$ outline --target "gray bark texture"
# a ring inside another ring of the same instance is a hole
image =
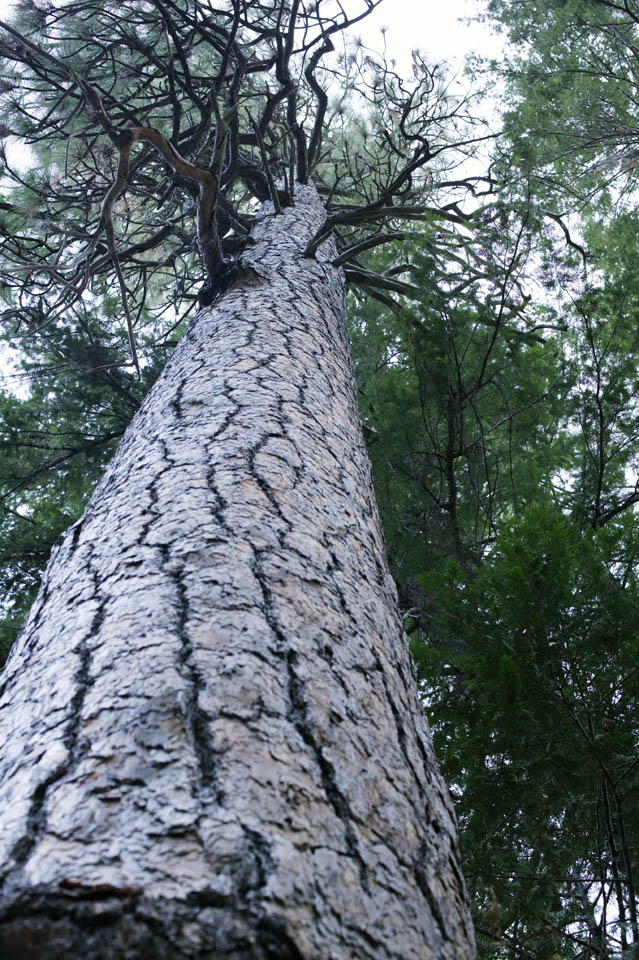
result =
[[[236,284],[213,305],[200,311],[133,422],[83,517],[70,529],[52,555],[41,590],[5,671],[0,704],[0,857],[3,864],[0,924],[0,957],[15,960],[229,958],[233,960],[448,960],[474,957],[473,935],[459,863],[452,806],[436,765],[398,613],[359,422],[345,319],[343,273],[329,264],[335,248],[328,242],[314,261],[300,254],[326,214],[312,186],[298,188],[295,207],[276,217],[266,205]]]

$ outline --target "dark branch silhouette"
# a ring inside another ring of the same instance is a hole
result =
[[[234,0],[199,3],[196,10],[181,0],[106,2],[79,1],[60,8],[23,3],[15,23],[0,22],[0,47],[5,79],[0,94],[10,121],[2,132],[55,159],[51,177],[37,169],[24,172],[5,155],[5,174],[39,211],[38,229],[16,231],[13,221],[0,227],[2,255],[11,277],[3,289],[11,304],[3,319],[37,333],[64,318],[83,316],[116,290],[123,305],[132,363],[140,376],[138,353],[161,342],[166,326],[157,320],[183,310],[185,303],[211,303],[240,270],[259,202],[271,199],[277,211],[295,202],[295,184],[313,179],[327,205],[327,220],[305,252],[311,257],[332,233],[338,237],[339,263],[347,267],[347,279],[386,302],[388,292],[411,295],[410,285],[388,277],[376,277],[357,257],[375,245],[400,239],[402,220],[466,222],[470,216],[459,207],[465,196],[476,194],[477,178],[447,176],[445,154],[454,155],[453,167],[475,142],[464,104],[447,92],[439,71],[414,52],[412,81],[405,80],[382,57],[359,42],[337,51],[337,37],[371,13],[382,0],[360,0],[346,9],[331,0]]]

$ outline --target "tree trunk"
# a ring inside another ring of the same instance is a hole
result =
[[[396,606],[358,416],[345,319],[342,272],[329,264],[335,249],[327,242],[314,262],[300,253],[326,215],[313,187],[298,187],[296,206],[278,217],[265,212],[237,283],[214,305],[200,311],[135,418],[86,512],[54,551],[33,609],[6,668],[0,710],[1,853],[4,864],[0,956],[14,960],[86,958],[229,958],[329,960],[469,958],[475,954],[450,800],[436,767]]]

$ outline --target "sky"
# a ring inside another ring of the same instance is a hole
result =
[[[387,42],[390,54],[396,58],[399,64],[409,56],[412,49],[416,48],[426,53],[433,62],[448,61],[460,66],[465,53],[475,52],[487,56],[498,55],[503,41],[484,24],[464,22],[471,20],[485,9],[484,0],[384,0],[377,9],[361,25],[362,36],[366,40],[375,38],[382,26],[387,26]]]

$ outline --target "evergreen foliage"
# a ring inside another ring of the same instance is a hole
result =
[[[637,881],[639,850],[636,771],[639,767],[637,675],[638,345],[636,255],[637,231],[634,147],[638,9],[635,3],[491,0],[487,12],[499,20],[511,43],[502,72],[507,104],[504,129],[495,156],[504,207],[512,212],[506,235],[513,244],[517,211],[526,224],[519,279],[531,299],[524,312],[543,341],[514,340],[505,328],[488,350],[472,297],[451,298],[420,252],[422,296],[413,316],[432,336],[419,339],[387,329],[385,356],[380,352],[381,321],[370,304],[359,308],[357,351],[363,386],[362,415],[371,422],[370,399],[378,413],[372,455],[394,568],[440,758],[458,805],[467,879],[473,892],[482,958],[631,957],[639,944]],[[504,260],[492,273],[498,287]],[[486,248],[480,232],[472,240]]]

